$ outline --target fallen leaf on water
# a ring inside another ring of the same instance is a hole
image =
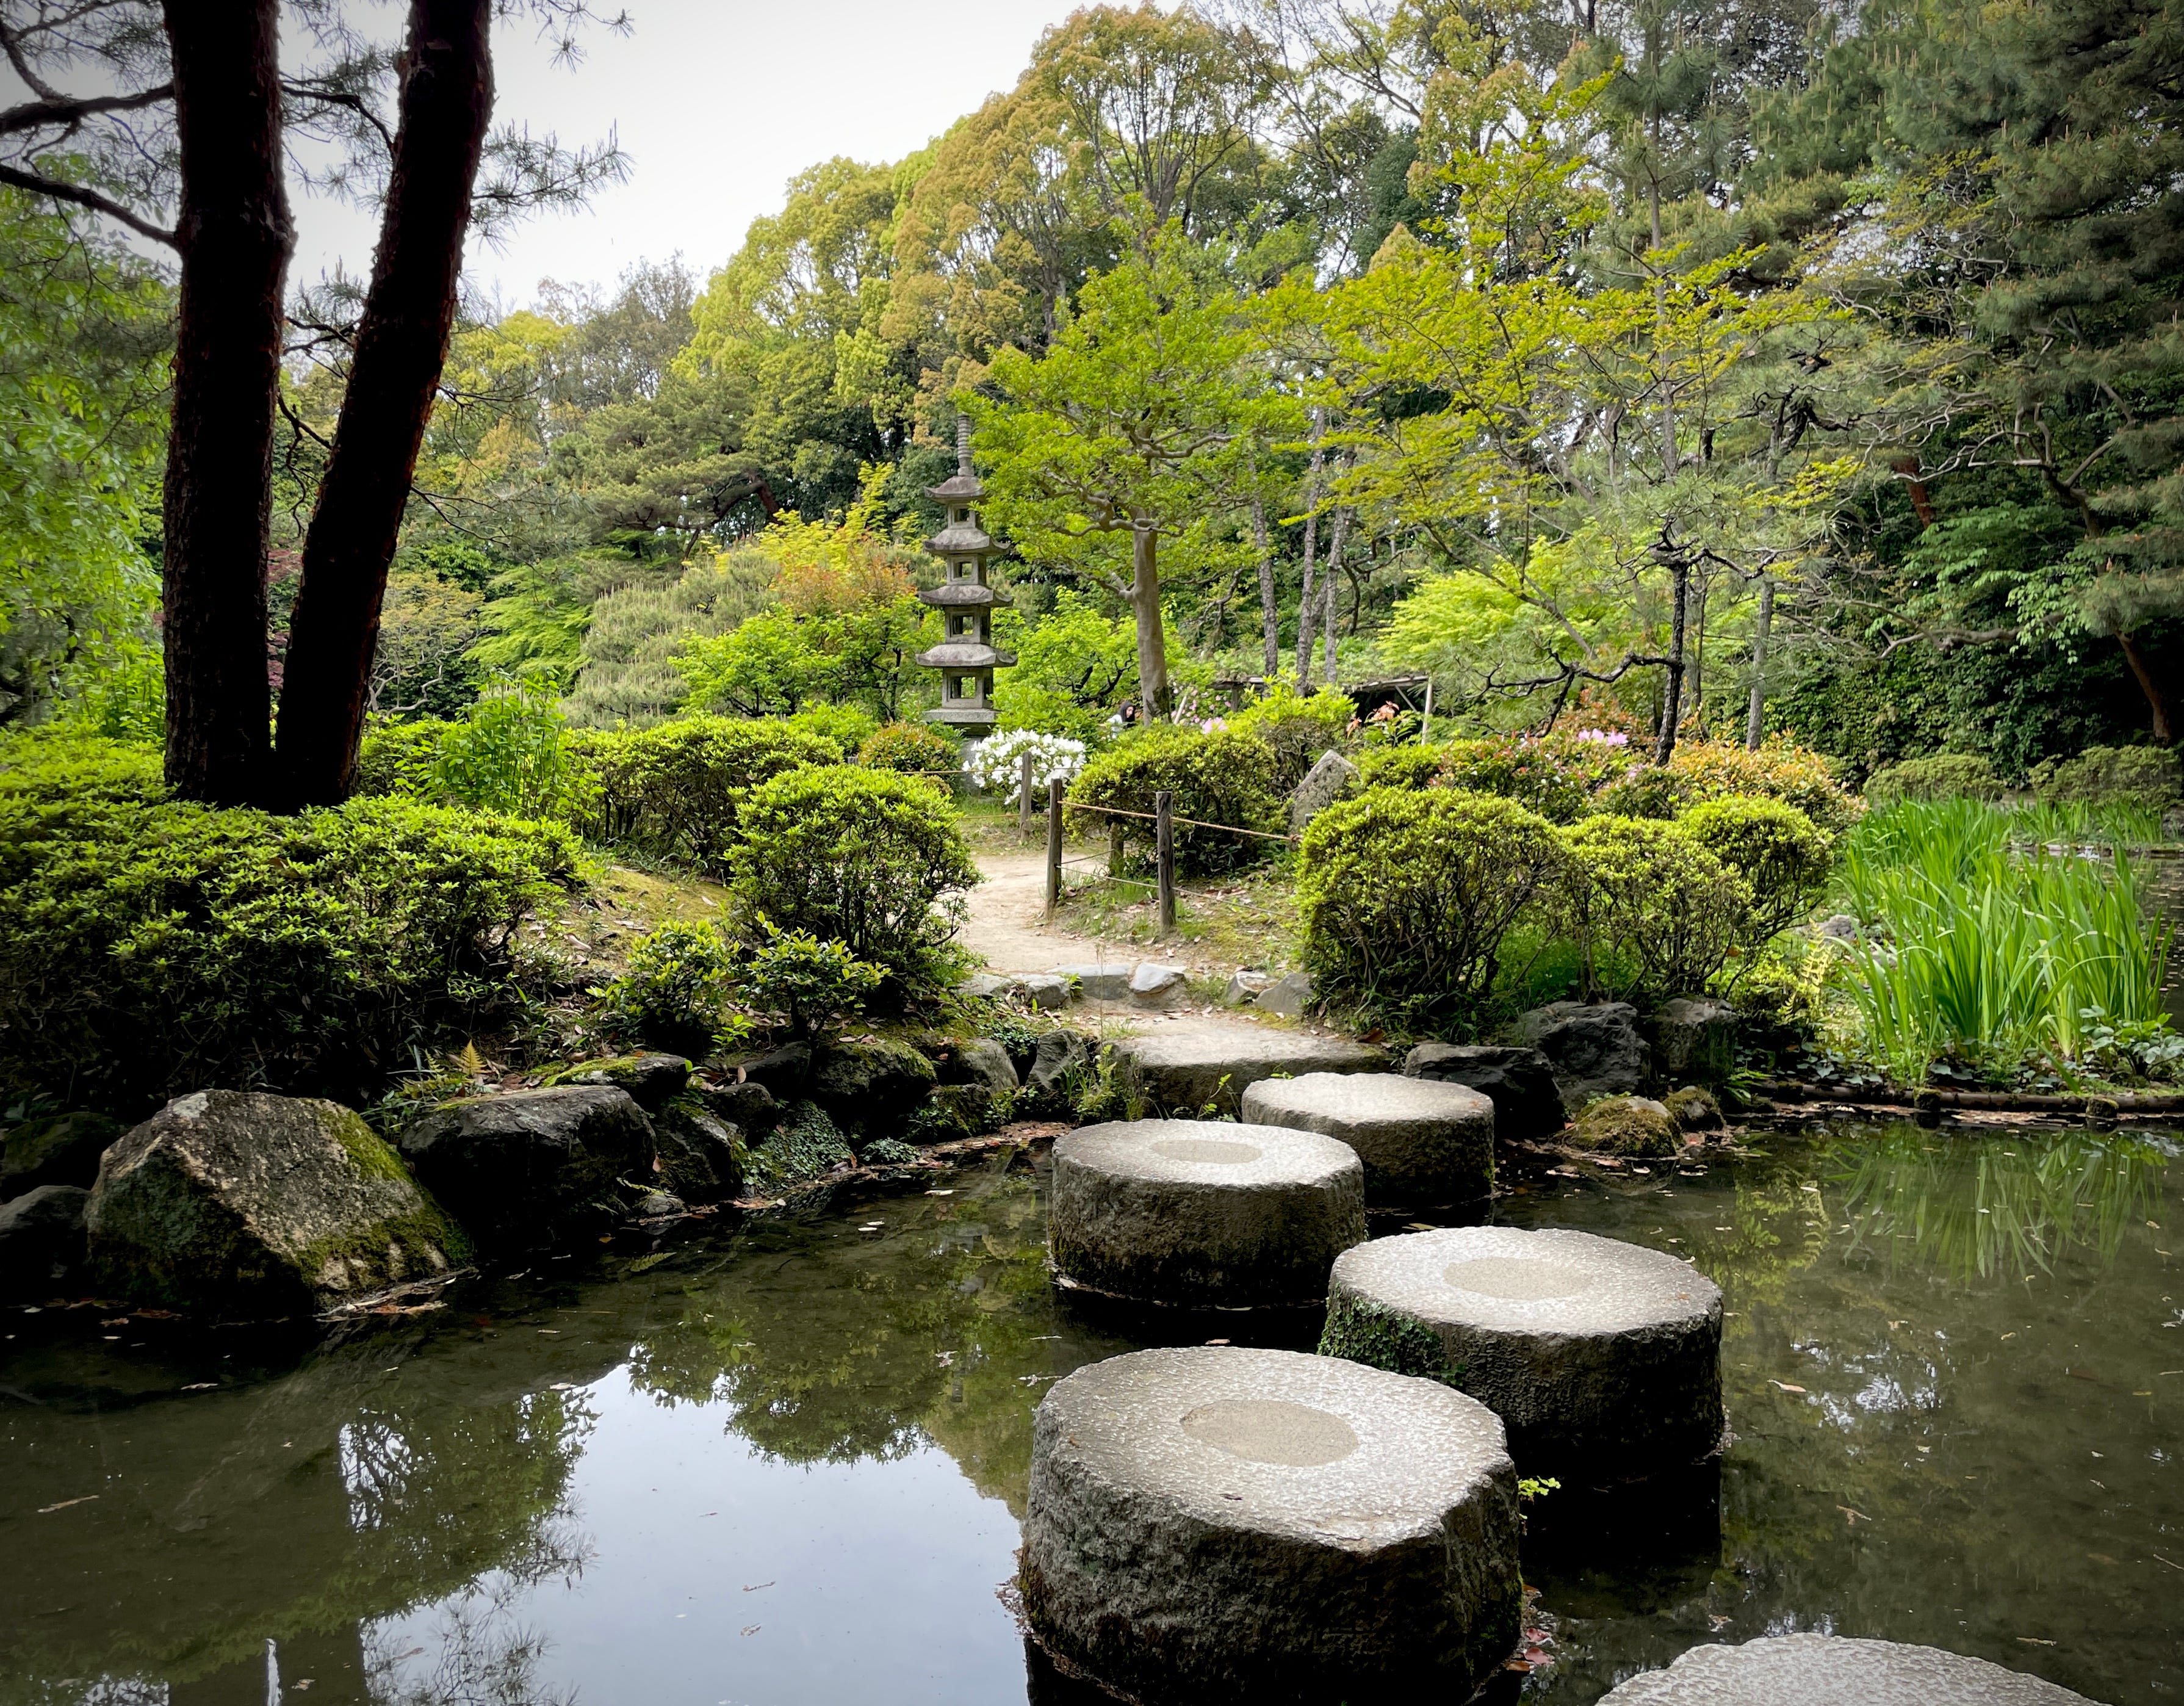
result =
[[[216,1389],[217,1382],[200,1382],[186,1385],[179,1390],[185,1391],[194,1391]]]
[[[92,1495],[63,1501],[39,1508],[36,1514],[50,1514],[86,1503],[96,1501],[100,1496]]]
[[[1802,1395],[1806,1394],[1807,1389],[1800,1385],[1783,1382],[1771,1378],[1769,1382],[1785,1392]]]
[[[1858,1520],[1865,1520],[1870,1522],[1873,1519],[1848,1507],[1838,1505],[1836,1508],[1847,1516],[1847,1526],[1853,1527]]]
[[[2053,1640],[2037,1637],[2021,1636],[2017,1638],[2020,1642],[2025,1644],[2035,1644],[2052,1647],[2057,1644]]]
[[[776,1585],[776,1581],[771,1580],[761,1583],[744,1586],[741,1591],[747,1592],[759,1591]]]
[[[741,1631],[741,1635],[747,1637],[760,1631],[762,1625],[749,1625],[744,1627]]]

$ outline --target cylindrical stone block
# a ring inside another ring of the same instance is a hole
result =
[[[1328,1269],[1338,1254],[1367,1237],[1361,1164],[1347,1146],[1310,1132],[1210,1122],[1150,1120],[1090,1126],[1061,1137],[1054,1146],[1049,1252],[1059,1284],[1136,1302],[1226,1308],[1314,1306],[1326,1296]]]
[[[1505,1660],[1521,1629],[1516,1483],[1500,1423],[1484,1406],[1441,1386],[1330,1358],[1276,1351],[1195,1347],[1139,1352],[1084,1368],[1053,1387],[1037,1411],[1021,1579],[1026,1618],[1045,1646],[1111,1687],[1145,1701],[1362,1702],[1416,1688],[1423,1698],[1461,1700]]]
[[[1346,1144],[1356,1151],[1363,1167],[1367,1201],[1376,1206],[1436,1206],[1474,1202],[1490,1196],[1493,1184],[1495,1112],[1491,1099],[1468,1086],[1391,1074],[1312,1073],[1292,1079],[1261,1080],[1246,1088],[1241,1102],[1245,1122],[1315,1131]]]
[[[1574,1230],[1478,1226],[1389,1237],[1344,1253],[1331,1274],[1322,1352],[1443,1381],[1479,1399],[1504,1419],[1516,1459],[1526,1474],[1575,1472],[1591,1480],[1622,1480],[1705,1458],[1719,1448],[1724,1428],[1719,1361],[1722,1313],[1719,1288],[1674,1256]]]
[[[2048,1681],[1986,1661],[1922,1646],[1808,1633],[1758,1639],[1736,1646],[1708,1645],[1690,1649],[1664,1670],[1648,1672],[1627,1681],[1604,1697],[1600,1706],[1808,1706],[1819,1702],[1857,1703],[1857,1706],[2094,1706],[2086,1698]]]

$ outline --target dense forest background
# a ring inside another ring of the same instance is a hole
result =
[[[2176,321],[2184,272],[2184,8],[2144,0],[2071,0],[2038,8],[1922,0],[1519,4],[1241,0],[1175,10],[1088,8],[1043,38],[1019,81],[900,162],[819,161],[726,261],[668,253],[605,289],[549,283],[520,311],[465,304],[389,583],[370,698],[380,719],[448,717],[513,678],[599,728],[710,709],[756,716],[827,701],[913,716],[937,686],[912,661],[939,629],[914,599],[961,412],[975,421],[992,524],[1013,542],[1004,721],[1084,736],[1157,688],[1133,627],[1133,540],[1158,538],[1167,665],[1180,703],[1212,715],[1216,681],[1431,675],[1442,717],[1506,730],[1564,723],[1737,735],[1786,729],[1865,772],[1941,750],[1985,755],[2008,778],[2086,746],[2171,741],[2184,648],[2184,346]],[[86,212],[0,188],[0,726],[65,722],[156,739],[161,715],[158,597],[172,285]],[[336,305],[306,293],[293,302],[275,470],[271,667],[350,355]]]

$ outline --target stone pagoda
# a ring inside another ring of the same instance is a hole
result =
[[[928,540],[925,548],[943,560],[945,577],[939,587],[916,594],[922,601],[942,611],[945,633],[941,644],[917,656],[917,664],[942,672],[943,702],[926,713],[928,719],[981,734],[993,727],[999,715],[989,703],[994,669],[1015,664],[1015,654],[997,650],[992,643],[992,614],[994,605],[1012,604],[1011,598],[987,584],[988,560],[1003,549],[978,526],[972,505],[983,491],[972,468],[969,421],[959,417],[957,426],[958,471],[952,478],[927,491],[947,506],[947,521],[941,532]]]

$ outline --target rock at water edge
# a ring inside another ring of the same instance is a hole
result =
[[[1636,1010],[1628,1003],[1563,1001],[1522,1014],[1515,1027],[1518,1041],[1544,1056],[1554,1077],[1567,1112],[1573,1117],[1599,1096],[1632,1094],[1642,1088],[1651,1075],[1651,1050],[1639,1028]]]
[[[1422,1042],[1411,1048],[1401,1067],[1405,1076],[1465,1085],[1485,1095],[1495,1105],[1497,1138],[1508,1141],[1529,1142],[1549,1137],[1561,1129],[1567,1120],[1559,1090],[1545,1056],[1528,1047]]]
[[[1590,1105],[1580,1116],[1568,1135],[1570,1146],[1612,1155],[1658,1157],[1674,1155],[1680,1149],[1681,1133],[1678,1122],[1663,1103],[1638,1096],[1603,1096]]]
[[[125,1129],[120,1123],[96,1112],[76,1112],[28,1121],[9,1130],[0,1146],[0,1201],[6,1201],[47,1185],[64,1185],[88,1188],[95,1179],[103,1153]]]
[[[53,1285],[81,1267],[85,1252],[85,1218],[89,1192],[81,1186],[46,1184],[0,1205],[0,1298],[45,1297]]]
[[[626,1091],[610,1086],[575,1085],[460,1101],[425,1116],[403,1133],[398,1146],[419,1175],[484,1249],[490,1252],[533,1250],[589,1229],[617,1213],[624,1199],[650,1185],[655,1151],[651,1124]]]
[[[214,1090],[179,1097],[109,1148],[85,1210],[89,1261],[102,1286],[136,1301],[266,1316],[304,1313],[398,1284],[444,1277],[468,1256],[468,1240],[359,1114],[329,1101]]]
[[[1716,1085],[1727,1083],[1735,1069],[1740,1016],[1728,1004],[1711,1000],[1677,999],[1666,1002],[1651,1020],[1652,1069],[1662,1081]]]

